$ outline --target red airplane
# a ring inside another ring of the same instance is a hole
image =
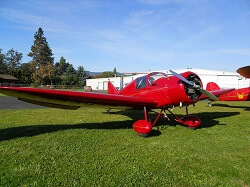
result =
[[[140,135],[145,136],[149,135],[162,113],[167,119],[166,110],[174,116],[174,120],[188,127],[195,128],[200,125],[201,121],[198,117],[192,115],[188,115],[188,107],[203,99],[218,100],[216,96],[220,97],[235,90],[236,89],[227,89],[223,90],[219,89],[212,89],[208,91],[202,88],[202,82],[198,75],[190,71],[179,74],[170,70],[170,72],[175,76],[167,76],[166,74],[158,72],[154,72],[136,79],[130,83],[119,92],[114,87],[110,81],[108,84],[108,92],[107,94],[58,90],[54,90],[34,88],[8,87],[0,87],[0,92],[6,95],[16,97],[20,100],[39,105],[57,108],[68,109],[77,109],[81,107],[97,105],[103,105],[108,107],[106,108],[118,107],[144,110],[144,119],[136,121],[133,125],[133,129]],[[173,114],[170,109],[176,106],[186,106],[186,116],[180,118]],[[152,121],[151,121],[147,112],[152,109],[161,109],[156,118]]]
[[[237,89],[236,89],[230,92],[223,94],[218,97],[219,101],[250,101],[250,87],[245,88]],[[244,77],[246,78],[250,78],[250,66],[246,66],[238,69],[237,72],[238,73]],[[217,84],[213,82],[209,82],[206,87],[206,90],[211,91],[221,90],[221,89]]]

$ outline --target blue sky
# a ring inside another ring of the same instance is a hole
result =
[[[41,26],[54,55],[56,63],[62,55],[76,68],[81,65],[86,69],[92,71],[102,71],[113,70],[115,66],[119,72],[135,72],[187,68],[200,68],[235,72],[240,66],[250,65],[250,0],[244,0],[129,0],[25,0],[0,0],[0,47],[5,52],[13,48],[24,54],[23,63],[32,60],[27,55],[33,43],[33,35]]]

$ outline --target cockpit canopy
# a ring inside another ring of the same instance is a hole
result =
[[[167,74],[160,72],[153,72],[149,74],[141,77],[138,77],[136,80],[136,89],[145,88],[147,86],[151,85],[153,86],[157,84],[157,80],[159,80],[159,79],[168,77]]]

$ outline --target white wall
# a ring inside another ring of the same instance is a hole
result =
[[[86,86],[91,86],[92,90],[107,90],[108,81],[111,81],[114,86],[120,88],[120,77],[114,77],[110,78],[105,78],[91,79],[87,79],[86,82]]]

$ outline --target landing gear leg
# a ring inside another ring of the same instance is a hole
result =
[[[145,106],[144,109],[144,118],[147,122],[149,118],[148,116],[148,112]]]
[[[152,130],[152,127],[155,126],[155,125],[163,112],[164,112],[165,116],[169,119],[166,115],[165,111],[166,110],[162,109],[161,110],[158,114],[153,123],[151,123],[151,120],[149,118],[148,112],[145,106],[144,109],[144,120],[140,120],[136,121],[133,125],[134,130],[138,133],[138,135],[145,137],[147,137]],[[157,129],[158,131],[158,128]]]
[[[174,120],[192,129],[195,129],[200,125],[201,121],[197,116],[189,115],[188,114],[188,107],[186,107],[186,116],[185,116],[181,118],[180,118],[174,114],[169,110],[167,109],[175,118]]]

